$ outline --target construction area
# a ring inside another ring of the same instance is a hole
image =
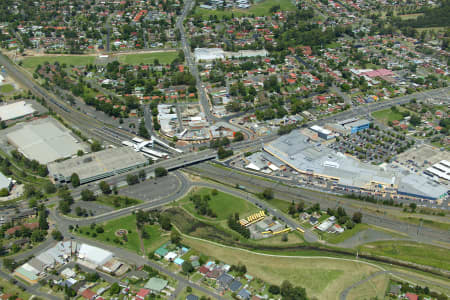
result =
[[[48,168],[51,180],[57,184],[61,184],[70,182],[72,173],[75,173],[79,176],[80,184],[84,184],[93,181],[105,178],[129,171],[146,165],[148,164],[148,159],[141,153],[136,151],[130,147],[121,147],[119,148],[112,148],[92,153],[79,157],[72,158],[61,162],[55,162],[48,164]]]

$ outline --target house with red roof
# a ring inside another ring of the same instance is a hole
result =
[[[150,294],[150,290],[149,289],[141,288],[137,294],[136,295],[136,299],[143,300]]]
[[[87,290],[84,290],[81,294],[82,297],[89,300],[94,300],[97,295],[96,294],[96,293],[89,289],[85,289]]]
[[[418,295],[411,293],[406,293],[405,295],[405,299],[406,298],[410,300],[418,300]]]

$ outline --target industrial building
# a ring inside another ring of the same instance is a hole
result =
[[[417,198],[432,200],[436,200],[446,196],[448,189],[445,185],[439,184],[426,177],[403,170],[395,169],[388,166],[377,166],[361,162],[354,158],[335,151],[319,143],[314,142],[299,131],[295,130],[289,134],[282,136],[276,140],[264,146],[264,151],[286,164],[301,174],[321,179],[331,183],[337,187],[355,190],[362,190],[393,194],[397,193]]]
[[[313,125],[310,129],[318,134],[319,137],[323,139],[328,140],[334,137],[334,136],[331,131],[322,127],[317,125]]]
[[[369,121],[365,119],[351,118],[352,119],[348,119],[332,124],[327,124],[326,127],[328,129],[338,133],[342,135],[350,135],[369,128],[370,126],[370,121]]]
[[[196,48],[194,51],[194,56],[196,61],[201,61],[199,60],[206,61],[210,61],[218,59],[224,59],[225,57],[225,52],[223,49],[219,48]]]
[[[65,183],[70,182],[71,175],[74,173],[78,174],[81,184],[105,178],[122,173],[144,166],[148,163],[148,159],[142,154],[129,147],[121,147],[119,148],[112,148],[92,153],[60,162],[56,162],[48,164],[48,169],[50,174],[50,178],[56,183]]]
[[[61,126],[52,118],[45,118],[22,124],[15,125],[11,132],[6,135],[8,143],[19,149],[17,150],[30,160],[36,159],[40,164],[45,164],[60,159],[68,158],[76,154],[80,150],[85,150],[86,147],[82,144],[67,130]]]
[[[443,160],[433,165],[425,170],[424,173],[432,177],[435,177],[446,180],[446,181],[450,181],[450,162],[446,160]]]
[[[221,60],[227,58],[237,58],[258,57],[264,57],[268,56],[269,52],[265,49],[255,50],[241,50],[237,52],[227,52],[220,48],[196,48],[194,51],[194,56],[196,61],[210,61],[218,59]]]
[[[26,103],[25,101],[19,101],[14,103],[2,105],[0,107],[0,120],[2,121],[6,121],[19,119],[25,117],[32,116],[35,111],[36,113],[36,111],[30,103]]]

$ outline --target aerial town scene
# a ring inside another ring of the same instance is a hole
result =
[[[57,0],[1,0],[0,5],[0,300],[67,300],[202,300],[213,299],[266,300],[447,300],[450,293],[450,0]]]

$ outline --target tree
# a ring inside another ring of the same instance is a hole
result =
[[[161,215],[159,219],[159,222],[162,229],[166,230],[170,230],[171,228],[171,224],[170,220],[167,216]]]
[[[137,175],[129,174],[126,179],[127,180],[127,184],[129,185],[133,185],[139,183],[139,179]]]
[[[421,119],[417,114],[413,114],[410,119],[410,123],[414,126],[416,126],[420,125],[421,121]]]
[[[101,150],[102,150],[102,146],[99,141],[94,140],[91,145],[91,151],[93,152],[97,152]]]
[[[11,272],[15,271],[14,270],[17,266],[17,264],[14,259],[5,258],[4,260],[3,258],[3,264],[5,268]]]
[[[80,181],[79,177],[77,173],[73,173],[71,176],[71,183],[73,187],[77,187],[80,186]]]
[[[146,173],[144,169],[143,169],[139,171],[138,175],[140,180],[143,181],[146,179]]]
[[[181,237],[179,233],[175,230],[172,230],[171,233],[170,237],[171,241],[173,244],[177,244],[178,245],[181,241]]]
[[[45,183],[44,188],[45,193],[50,194],[55,193],[57,189],[56,190],[56,186],[52,183],[50,182],[46,182],[48,183]]]
[[[118,283],[116,282],[112,284],[110,288],[110,292],[109,290],[110,295],[115,295],[119,294],[120,290],[120,287]]]
[[[81,199],[84,201],[94,201],[96,200],[96,196],[95,195],[92,191],[88,189],[84,189],[81,193]]]
[[[358,224],[362,222],[362,213],[360,212],[355,212],[353,215],[352,219],[354,223]]]
[[[111,194],[112,191],[111,190],[110,186],[107,182],[103,181],[102,180],[99,184],[100,190],[101,188],[102,193],[106,195]]]
[[[55,229],[56,230],[53,230],[51,234],[54,240],[59,241],[63,240],[63,236],[61,232]]]
[[[274,193],[272,189],[271,188],[268,188],[264,189],[264,190],[262,194],[263,198],[267,200],[270,200],[274,198]]]
[[[414,212],[416,210],[417,206],[417,204],[415,203],[410,203],[409,206],[412,212]]]
[[[159,167],[155,169],[155,177],[163,177],[167,175],[168,173],[168,172],[165,168],[161,167]]]
[[[191,273],[195,270],[194,269],[191,262],[187,260],[183,262],[182,267],[183,272],[187,274]]]
[[[270,285],[268,291],[272,294],[274,295],[278,295],[280,292],[280,287],[276,285]]]
[[[236,142],[244,140],[244,136],[242,132],[237,132],[234,134],[234,138],[233,141]]]

